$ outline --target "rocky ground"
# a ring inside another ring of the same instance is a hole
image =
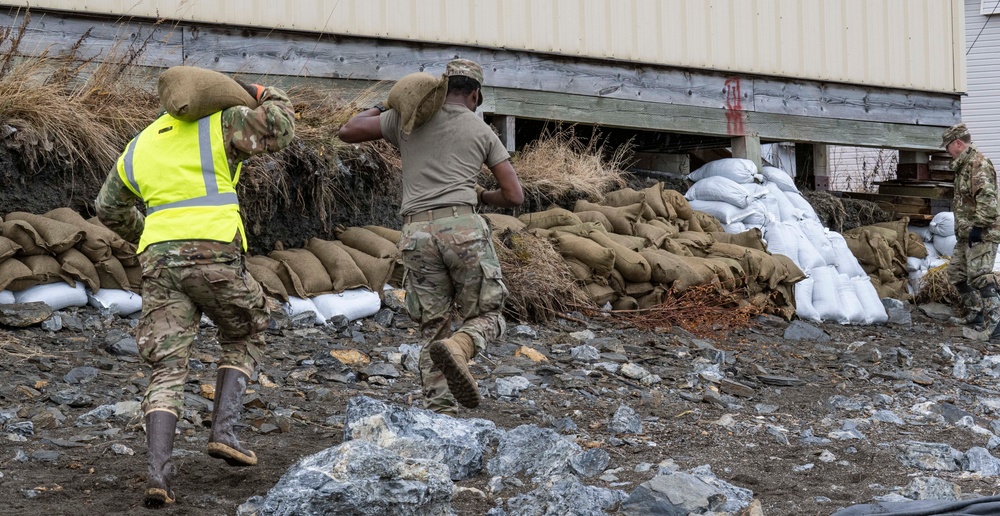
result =
[[[607,452],[576,472],[584,484],[630,495],[652,478],[673,472],[708,472],[730,487],[729,501],[746,507],[748,490],[766,515],[827,515],[844,506],[880,499],[980,496],[996,494],[1000,462],[988,452],[1000,443],[999,356],[991,345],[964,340],[938,319],[947,308],[907,306],[894,310],[894,324],[876,327],[816,326],[764,317],[753,327],[700,339],[677,328],[645,332],[577,314],[547,326],[511,324],[509,335],[474,365],[488,399],[478,409],[463,411],[461,418],[485,418],[507,432],[525,424],[533,431],[551,431],[582,449]],[[27,328],[0,329],[0,514],[134,514],[140,510],[145,474],[145,444],[138,407],[148,370],[135,355],[134,321],[83,308],[58,312]],[[347,401],[360,395],[403,409],[420,405],[415,356],[420,341],[407,317],[388,308],[371,318],[349,324],[318,327],[277,315],[269,332],[267,359],[246,400],[244,440],[261,458],[257,468],[233,469],[205,455],[217,348],[207,320],[192,357],[186,409],[175,444],[177,504],[162,514],[232,514],[252,496],[264,496],[299,458],[343,443]],[[532,513],[511,500],[536,489],[530,475],[497,480],[493,465],[459,482],[450,506],[458,514]],[[7,324],[27,315],[7,306],[0,317]],[[605,510],[610,513],[640,514],[625,504]],[[718,499],[694,512],[720,507]],[[566,514],[552,505],[550,514]]]

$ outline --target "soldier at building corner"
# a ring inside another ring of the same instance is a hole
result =
[[[171,487],[171,455],[176,427],[183,405],[188,363],[202,314],[207,315],[215,323],[222,352],[218,365],[208,454],[234,466],[253,466],[258,461],[254,452],[240,445],[236,432],[245,388],[261,359],[264,342],[261,333],[267,326],[269,316],[261,287],[248,273],[242,257],[248,246],[236,192],[242,161],[256,154],[279,151],[291,142],[294,130],[294,109],[287,95],[278,88],[245,85],[247,92],[258,101],[258,107],[234,106],[193,122],[184,122],[164,113],[131,141],[108,176],[94,204],[100,221],[129,241],[137,243],[142,272],[142,311],[136,338],[142,359],[153,368],[142,403],[148,443],[148,477],[144,505],[155,508],[173,503],[177,497]],[[139,198],[146,204],[145,217],[135,206]]]
[[[963,333],[969,339],[988,341],[1000,322],[1000,296],[993,269],[1000,240],[1000,212],[997,205],[997,176],[992,162],[977,149],[965,124],[959,123],[946,130],[942,137],[942,145],[953,160],[951,166],[955,174],[952,207],[955,219],[956,246],[947,270],[949,281],[957,287],[965,314],[952,319],[953,324],[964,324]]]
[[[437,333],[422,350],[419,360],[425,407],[440,413],[457,414],[457,403],[472,409],[482,401],[478,385],[467,363],[490,342],[501,337],[505,329],[502,307],[507,295],[489,226],[474,208],[481,203],[499,207],[515,207],[523,203],[523,190],[504,146],[488,125],[474,113],[482,101],[483,70],[476,62],[457,58],[446,65],[447,91],[444,105],[425,124],[404,135],[400,113],[379,104],[356,115],[339,130],[338,137],[349,144],[383,138],[399,148],[402,159],[403,188],[400,213],[405,220],[399,245],[406,273],[404,283],[408,313],[427,332],[437,329]],[[499,190],[484,190],[477,185],[477,177],[484,163],[499,183]],[[452,307],[458,311],[463,323],[449,338]]]

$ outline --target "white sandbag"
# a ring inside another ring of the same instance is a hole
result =
[[[710,214],[724,224],[728,224],[742,221],[756,212],[752,208],[740,208],[731,204],[719,201],[713,201],[693,200],[688,202],[692,209]]]
[[[766,211],[765,207],[759,201],[752,201],[750,207],[751,213],[745,218],[742,221],[748,228],[753,227],[759,228],[771,222],[777,222],[777,218],[772,218]]]
[[[831,232],[816,220],[806,218],[795,223],[799,230],[811,241],[825,261],[827,265],[836,265],[838,262],[838,257],[832,244],[829,236]]]
[[[945,258],[940,257],[928,260],[928,269],[933,269],[933,268],[948,264],[949,260]]]
[[[800,192],[794,191],[785,191],[786,197],[793,206],[801,211],[804,218],[818,221],[819,218],[811,204],[802,196]]]
[[[764,176],[765,184],[770,183],[774,184],[783,191],[790,192],[799,192],[792,177],[788,173],[781,169],[769,166],[763,166],[760,173]]]
[[[326,294],[313,297],[312,301],[324,319],[328,320],[336,315],[343,315],[350,321],[371,316],[378,312],[381,307],[381,301],[379,295],[367,289],[359,288],[344,291],[340,293]]]
[[[935,234],[932,240],[933,246],[937,252],[938,255],[951,257],[953,255],[957,241],[957,237],[953,234],[949,236],[943,236]]]
[[[0,304],[12,304],[16,302],[15,300],[14,293],[8,290],[0,290]]]
[[[764,226],[762,235],[768,251],[773,254],[781,254],[789,258],[798,265],[799,254],[798,243],[800,235],[795,229],[782,222],[772,222]],[[808,270],[800,266],[801,269]]]
[[[907,282],[908,292],[912,295],[916,295],[923,288],[923,279],[929,271],[926,269],[921,269],[909,273]]]
[[[54,310],[61,310],[68,307],[79,307],[86,306],[88,302],[86,290],[82,282],[77,282],[74,288],[63,282],[33,286],[14,293],[15,303],[43,302]]]
[[[752,200],[763,195],[763,192],[751,195],[749,191],[741,185],[725,177],[719,176],[711,176],[698,181],[685,192],[685,198],[689,201],[695,200],[724,202],[742,208],[746,208]]]
[[[910,256],[911,257],[907,257],[907,261],[905,267],[907,272],[911,272],[923,269],[926,269],[926,259],[919,258]]]
[[[721,176],[740,184],[747,183],[759,182],[763,180],[763,176],[759,174],[755,163],[751,160],[739,158],[725,158],[707,163],[687,176],[687,179],[696,182],[708,177]]]
[[[840,322],[845,318],[838,289],[838,274],[835,268],[831,266],[827,266],[809,270],[808,274],[814,279],[812,303],[821,320]]]
[[[933,234],[931,232],[929,227],[921,226],[908,225],[906,229],[909,232],[917,234],[923,242],[931,242]]]
[[[315,317],[314,321],[316,325],[321,325],[325,324],[326,320],[320,313],[318,309],[311,299],[305,298],[301,298],[294,296],[288,296],[288,303],[285,303],[283,307],[286,313],[290,317],[295,317],[300,314],[307,312],[312,312]]]
[[[857,295],[855,285],[851,278],[844,274],[839,274],[837,280],[837,285],[838,293],[843,310],[843,319],[839,321],[842,324],[867,324],[867,318],[865,310],[860,300]]]
[[[940,258],[940,256],[937,250],[933,244],[933,240],[929,240],[924,242],[925,247],[928,255],[926,259],[928,263]],[[997,255],[1000,257],[1000,254]]]
[[[767,199],[771,199],[773,203],[777,205],[779,213],[780,220],[787,222],[794,222],[806,218],[804,214],[790,202],[785,191],[782,191],[776,183],[766,183],[765,185],[769,192]]]
[[[796,307],[796,315],[801,319],[816,322],[821,322],[821,318],[812,303],[814,282],[813,278],[805,278],[794,285],[794,291]]]
[[[127,316],[141,310],[142,306],[142,300],[140,295],[136,293],[120,289],[113,289],[103,288],[94,293],[87,293],[89,305],[96,308],[107,310],[116,315]]]
[[[942,212],[935,215],[929,225],[929,231],[934,235],[945,237],[952,236],[955,234],[955,222],[953,212]]]
[[[876,289],[868,276],[864,276],[851,279],[855,292],[864,313],[864,324],[885,324],[888,320],[888,315],[886,309],[881,300]]]
[[[827,263],[812,241],[806,237],[803,233],[799,231],[793,226],[799,236],[797,244],[798,250],[798,256],[797,260],[792,260],[803,270],[807,270],[828,265],[834,265],[837,263]]]
[[[723,226],[725,233],[741,233],[747,231],[747,226],[742,222],[736,222],[729,224],[724,224]],[[997,255],[1000,256],[1000,254]]]
[[[857,259],[850,250],[843,236],[839,233],[831,231],[828,234],[828,238],[836,255],[836,268],[839,273],[847,274],[849,277],[853,278],[867,275]]]

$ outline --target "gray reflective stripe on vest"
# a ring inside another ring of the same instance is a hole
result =
[[[147,206],[147,214],[151,214],[162,210],[174,208],[220,206],[238,204],[238,198],[235,192],[219,194],[211,138],[211,117],[204,117],[198,120],[198,127],[199,149],[203,179],[206,191],[206,195],[198,197],[155,206]]]
[[[174,208],[200,207],[233,205],[238,205],[238,198],[235,192],[209,195],[194,198],[160,205],[153,207],[147,206],[147,214],[151,214],[162,210]]]
[[[124,159],[124,169],[127,179],[135,192],[141,196],[141,192],[134,176],[134,170],[133,163],[135,146],[139,136],[136,136],[129,144]]]

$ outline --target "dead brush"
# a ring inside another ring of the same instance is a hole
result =
[[[739,303],[748,296],[744,288],[731,291],[721,289],[716,285],[707,284],[689,288],[679,292],[671,290],[663,303],[646,309],[626,310],[614,310],[610,312],[617,321],[633,327],[646,329],[667,328],[678,326],[696,335],[704,337],[717,337],[733,329],[750,327],[752,323],[752,319],[767,312],[767,307],[748,303]]]
[[[504,230],[501,234],[494,233],[493,240],[502,269],[504,281],[510,293],[505,306],[505,314],[512,319],[527,322],[543,323],[552,321],[558,314],[580,306],[596,309],[585,292],[579,287],[565,262],[548,240],[537,237],[525,231]]]
[[[604,146],[597,137],[585,141],[576,136],[571,128],[546,133],[512,157],[512,164],[516,170],[529,205],[542,207],[569,197],[600,201],[605,193],[625,186],[625,169],[631,159],[632,151],[629,145],[620,146],[607,157]],[[488,185],[494,182],[491,176],[480,181]]]
[[[830,229],[837,232],[842,232],[845,228],[845,220],[847,216],[844,205],[840,199],[827,192],[805,190],[801,192],[803,196],[813,208],[822,224]]]
[[[840,199],[845,211],[845,217],[843,223],[843,231],[855,228],[896,220],[895,214],[891,211],[888,211],[877,203],[861,199]]]
[[[920,304],[932,302],[942,303],[952,306],[961,306],[959,302],[960,296],[955,286],[949,282],[947,271],[948,264],[943,264],[932,268],[921,278],[920,289],[914,298],[915,303]]]

